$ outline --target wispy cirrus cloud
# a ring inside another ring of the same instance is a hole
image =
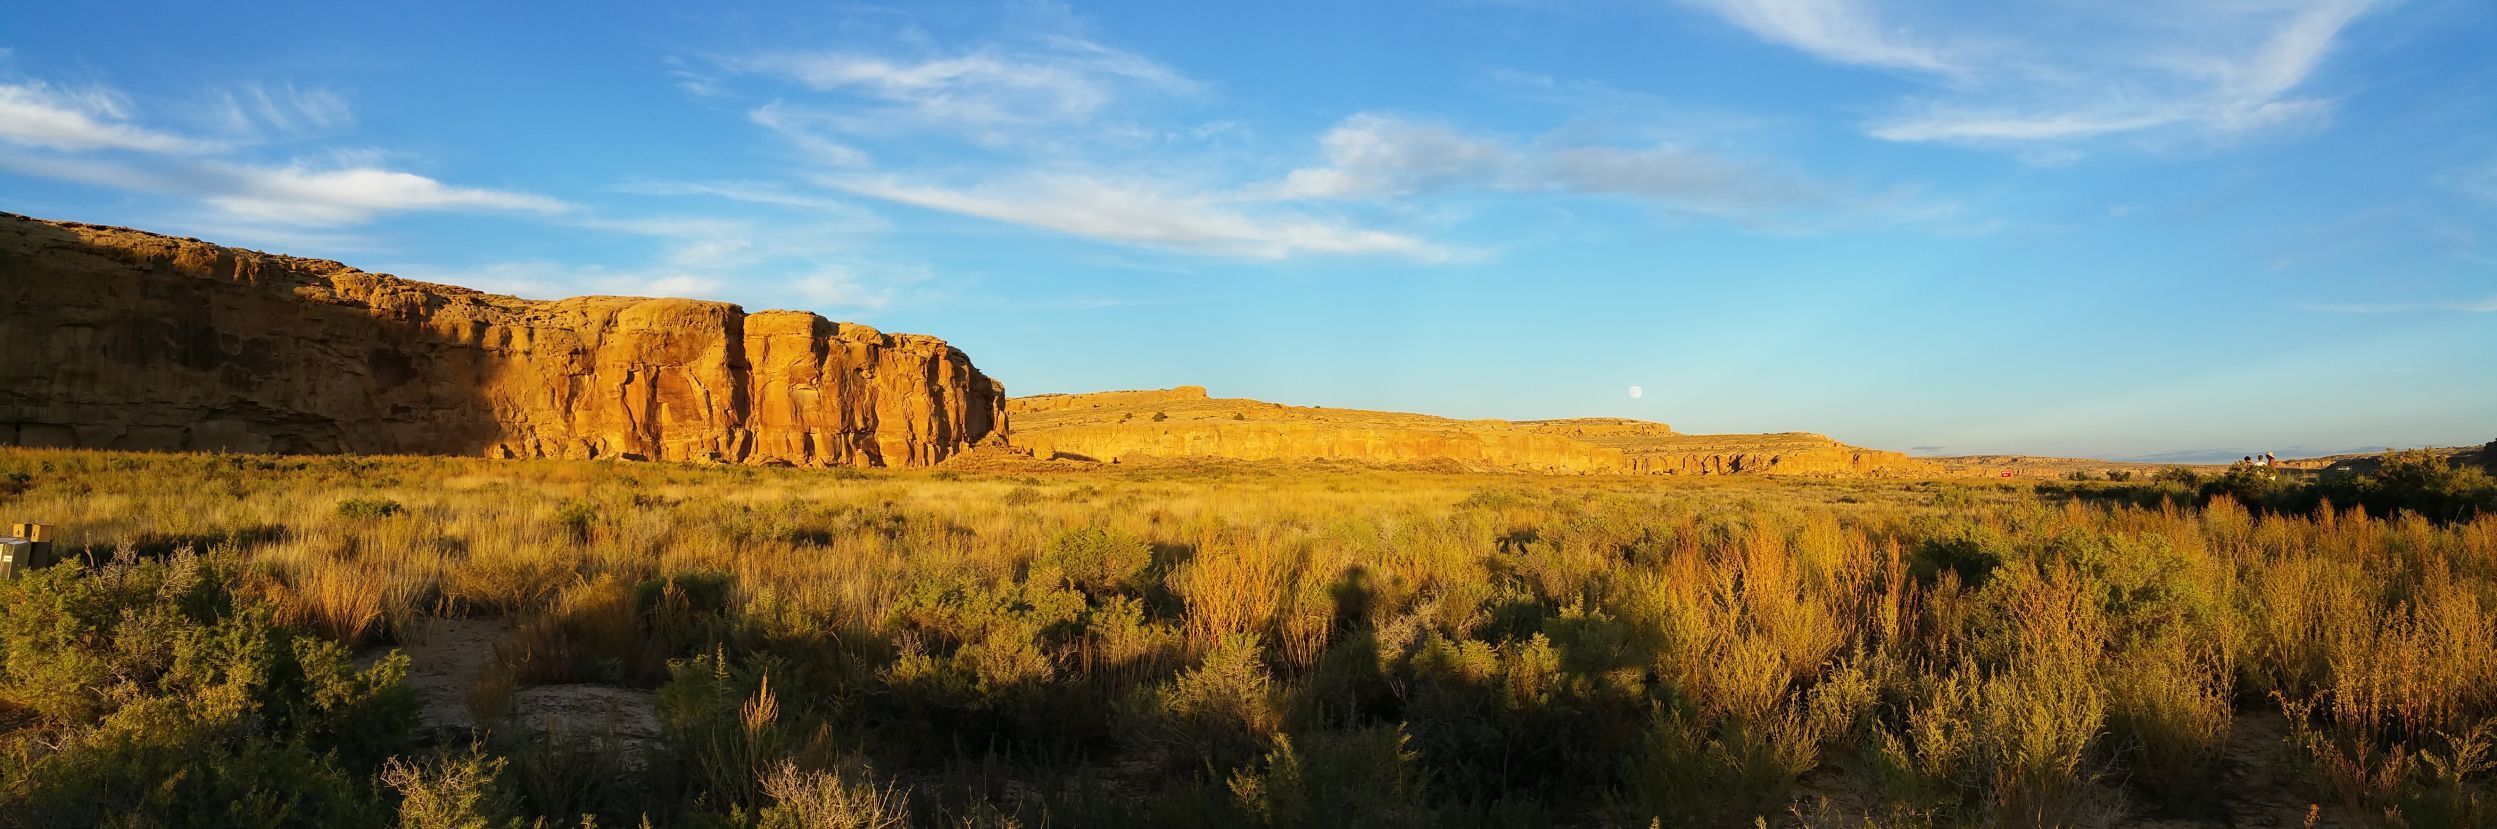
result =
[[[1649,143],[1629,146],[1562,142],[1556,138],[1522,142],[1462,130],[1443,123],[1366,112],[1344,120],[1319,139],[1326,164],[1294,170],[1264,191],[1278,198],[1356,200],[1401,197],[1436,191],[1533,192],[1626,197],[1689,213],[1725,217],[1745,216],[1822,200],[1821,188],[1799,176],[1771,171],[1759,164],[1673,143]]]
[[[988,44],[960,51],[889,54],[844,50],[790,50],[722,60],[724,68],[791,81],[809,90],[844,99],[848,105],[811,114],[847,132],[870,134],[939,130],[989,136],[1010,128],[1087,122],[1124,97],[1140,94],[1183,95],[1197,91],[1197,83],[1155,61],[1070,33],[1050,33],[1019,41]]]
[[[942,45],[917,29],[893,39],[899,49],[781,49],[714,61],[723,74],[693,95],[758,97],[745,116],[797,151],[787,179],[844,195],[994,221],[1116,245],[1219,257],[1267,260],[1307,256],[1387,256],[1438,262],[1455,256],[1451,249],[1406,232],[1367,226],[1316,205],[1249,196],[1212,161],[1187,158],[1226,131],[1226,124],[1167,124],[1162,107],[1204,97],[1205,86],[1159,61],[1098,42],[1063,15],[1045,15],[1033,25],[962,44]],[[1134,156],[1141,146],[1168,154],[1143,163]],[[929,164],[929,146],[948,148],[939,161]]]
[[[2046,2],[1970,13],[1899,7],[1892,14],[1868,0],[1690,0],[1767,40],[1835,63],[1912,70],[1929,77],[1932,88],[1904,99],[1863,125],[1868,134],[1888,141],[1945,143],[2017,149],[2076,146],[2102,139],[2225,141],[2262,132],[2311,126],[2328,121],[2336,101],[2310,88],[2347,28],[2380,4],[2377,0],[2274,0],[2153,6],[2082,6]]]
[[[1886,21],[1871,3],[1858,0],[1687,0],[1766,40],[1840,63],[1952,75],[1965,70],[1941,49],[1917,41],[1915,36]]]
[[[2437,183],[2452,191],[2497,206],[2497,155],[2486,160],[2450,169],[2437,177]]]
[[[936,185],[889,176],[829,178],[827,184],[849,192],[918,207],[1047,229],[1082,237],[1167,250],[1254,259],[1280,259],[1303,255],[1389,255],[1425,261],[1441,261],[1456,255],[1453,251],[1415,236],[1357,227],[1331,218],[1269,208],[1202,188],[1175,188],[1168,182],[1142,177],[1121,178],[1086,174],[1034,174],[967,186]]]
[[[321,87],[302,88],[290,83],[251,83],[215,92],[217,120],[228,133],[243,135],[275,134],[287,136],[336,132],[351,128],[355,121],[353,109],[344,93]]]
[[[1423,117],[1356,112],[1317,138],[1317,161],[1265,174],[1306,148],[1241,149],[1226,121],[1188,123],[1167,112],[1212,97],[1213,90],[1157,60],[1101,44],[1079,29],[1040,31],[945,49],[918,32],[908,53],[792,49],[720,62],[730,80],[795,86],[767,91],[746,116],[798,151],[791,178],[859,197],[1027,227],[1117,245],[1218,257],[1263,260],[1316,256],[1380,256],[1424,262],[1466,261],[1482,254],[1431,238],[1434,228],[1413,226],[1454,216],[1412,204],[1448,196],[1536,194],[1627,199],[1685,215],[1753,221],[1798,208],[1817,209],[1840,200],[1804,176],[1664,136],[1601,141],[1555,133],[1521,138],[1473,130]],[[705,86],[698,96],[754,94],[748,90]],[[930,164],[929,145],[950,148]]]
[[[2419,312],[2497,313],[2497,295],[2485,298],[2382,303],[2303,303],[2299,307],[2305,310],[2330,313],[2373,314]]]

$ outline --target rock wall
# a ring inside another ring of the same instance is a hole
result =
[[[1186,404],[1210,401],[1210,396],[1204,386],[1184,385],[1168,389],[1109,391],[1075,394],[1045,394],[1014,398],[1008,401],[1007,410],[1011,413],[1059,411],[1075,409],[1131,409],[1158,404],[1175,403]]]
[[[1438,461],[1509,470],[1562,473],[1609,472],[1621,468],[1622,452],[1554,436],[1514,431],[1381,427],[1318,422],[1231,421],[1198,419],[1122,424],[1078,425],[1017,433],[1015,444],[1031,449],[1035,457],[1115,462],[1134,457],[1216,457],[1240,460],[1341,460],[1374,463],[1416,463]]]
[[[265,254],[143,232],[0,215],[0,443],[133,449],[452,454],[510,457],[623,458],[855,466],[928,465],[1005,432],[1004,391],[958,350],[931,336],[891,334],[789,310],[748,314],[731,304],[681,299],[586,297],[538,302],[367,273],[334,262]]]
[[[1831,447],[1793,450],[1658,452],[1630,454],[1624,458],[1627,470],[1642,474],[1741,474],[1750,473],[1831,477],[1930,477],[1944,472],[1938,466],[1897,452],[1862,449],[1834,443]]]
[[[1905,477],[1938,474],[1938,468],[1900,453],[1856,448],[1816,434],[1680,435],[1664,423],[1621,418],[1587,418],[1531,421],[1459,420],[1419,414],[1285,405],[1246,399],[1210,398],[1202,386],[1169,389],[1015,398],[1007,407],[1015,415],[1015,445],[1030,449],[1035,457],[1114,462],[1137,457],[1215,457],[1242,460],[1335,460],[1386,463],[1453,462],[1473,467],[1538,472],[1657,474],[1759,474],[1843,477],[1868,476]]]

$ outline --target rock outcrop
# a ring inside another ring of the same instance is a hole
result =
[[[1445,462],[1475,468],[1562,473],[1611,472],[1623,462],[1619,451],[1497,420],[1468,421],[1405,413],[1289,406],[1244,399],[1210,398],[1202,387],[1184,386],[1172,389],[1026,397],[1010,401],[1008,409],[1017,423],[1014,444],[1031,449],[1036,457],[1115,462],[1137,457],[1215,457],[1249,461],[1334,460],[1392,464]]]
[[[1202,387],[1184,386],[1172,389],[1026,397],[1008,402],[1016,427],[1014,443],[1032,450],[1035,457],[1116,462],[1132,458],[1216,457],[1243,460],[1336,460],[1381,463],[1452,462],[1465,467],[1534,472],[1653,474],[1763,474],[1838,477],[1932,475],[1937,468],[1899,453],[1852,447],[1819,435],[1796,433],[1761,435],[1680,435],[1664,423],[1620,418],[1590,418],[1534,421],[1458,420],[1417,414],[1291,406],[1244,399],[1210,398]]]
[[[532,301],[360,271],[335,262],[266,254],[149,233],[0,214],[0,443],[133,449],[450,454],[514,457],[621,458],[838,466],[926,465],[1005,433],[1004,392],[960,351],[931,336],[892,334],[790,310],[747,313],[733,304],[693,300],[601,297]]]
[[[1944,472],[1938,465],[1894,451],[1867,449],[1844,444],[1821,435],[1798,433],[1657,436],[1619,435],[1590,436],[1588,440],[1623,450],[1628,471],[1644,474],[1769,474],[1820,477],[1934,477]]]

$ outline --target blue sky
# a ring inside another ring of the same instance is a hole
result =
[[[391,2],[245,11],[201,3],[42,4],[0,19],[0,210],[129,225],[532,297],[601,293],[684,295],[795,309],[950,339],[1017,394],[1202,384],[1225,396],[1478,417],[1636,416],[1695,432],[1808,430],[1887,449],[2150,457],[2477,443],[2497,437],[2497,52],[2497,8],[2479,0],[1927,3],[1856,0],[779,5]]]

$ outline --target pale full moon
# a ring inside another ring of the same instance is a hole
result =
[[[1643,397],[1643,388],[1637,385],[1633,385],[1628,387],[1627,393],[1630,398],[1637,399]]]

